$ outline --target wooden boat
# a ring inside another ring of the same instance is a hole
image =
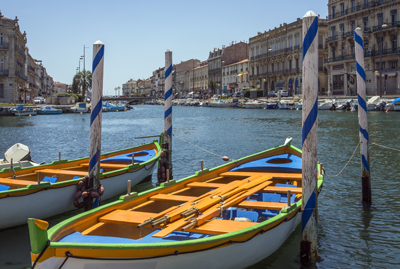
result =
[[[32,264],[38,268],[165,268],[244,268],[265,258],[278,249],[301,222],[302,214],[301,208],[302,194],[301,151],[289,144],[275,148],[228,163],[210,170],[204,169],[185,179],[163,183],[155,189],[138,194],[132,193],[123,196],[117,201],[89,211],[62,222],[47,231],[48,223],[37,219],[29,219],[28,224],[30,232]],[[322,187],[323,177],[322,166],[318,165],[319,172],[318,181],[318,189]]]
[[[0,171],[0,229],[25,224],[29,217],[41,218],[45,218],[69,211],[74,209],[74,197],[77,191],[77,185],[88,172],[89,162],[88,158],[73,160],[64,160],[54,161],[50,164],[46,164],[37,166],[24,168],[16,167],[12,170],[9,168],[5,168]],[[104,154],[101,155],[100,173],[100,183],[104,188],[104,195],[100,198],[105,200],[126,192],[127,180],[131,180],[132,186],[146,179],[150,179],[160,154],[160,145],[155,141],[152,143]],[[134,163],[132,166],[132,153],[134,153]]]

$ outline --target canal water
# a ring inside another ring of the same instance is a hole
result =
[[[317,266],[321,268],[397,268],[400,264],[400,152],[374,145],[370,145],[370,151],[373,204],[372,209],[363,209],[361,203],[360,156],[359,149],[342,174],[336,177],[326,177],[323,189],[319,197],[318,210],[318,250],[321,259]],[[301,148],[301,111],[228,109],[195,107],[173,107],[173,133],[197,146],[221,156],[228,155],[232,160],[283,144],[287,136],[293,137],[292,144]],[[89,156],[90,114],[63,114],[57,115],[26,117],[0,117],[0,153],[4,153],[13,144],[19,142],[30,146],[32,158],[37,162],[57,160],[59,150],[63,159],[71,159]],[[346,164],[355,150],[359,140],[357,113],[334,111],[319,111],[318,154],[319,161],[323,163],[328,175],[336,175]],[[136,106],[134,111],[114,113],[103,113],[102,153],[150,142],[153,139],[134,139],[138,136],[158,135],[163,129],[163,106]],[[25,225],[18,227],[0,231],[0,268],[25,268],[30,266],[30,250],[28,229]],[[222,159],[198,149],[176,138],[173,138],[174,179],[179,179],[191,175],[200,168],[200,161],[204,159],[204,166],[210,168],[223,164]],[[370,142],[399,149],[400,114],[396,113],[368,112]],[[299,253],[301,236],[299,227],[276,253],[250,268],[299,268]],[[75,211],[48,219],[51,226],[77,213]],[[151,183],[141,188],[151,188]],[[157,179],[153,175],[153,186]],[[244,260],[247,254],[243,253]]]

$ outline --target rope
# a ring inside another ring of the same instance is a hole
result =
[[[348,165],[354,156],[354,155],[360,144],[360,141],[357,145],[357,146],[354,151],[350,159],[349,160],[340,172],[336,175],[329,175],[325,173],[325,176],[330,177],[336,177],[340,175]]]
[[[400,153],[400,150],[398,149],[393,148],[385,146],[375,143],[371,143],[371,145],[377,145],[377,146],[389,149],[396,151],[399,151]]]
[[[179,137],[174,134],[171,134],[175,137],[197,148],[210,154],[216,156],[220,158],[224,158],[223,157],[217,154],[216,154],[204,149],[197,146]],[[229,160],[233,161],[235,160],[231,159]]]

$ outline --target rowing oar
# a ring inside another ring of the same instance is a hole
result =
[[[208,192],[199,197],[195,200],[190,202],[191,203],[184,204],[176,208],[168,209],[164,211],[159,213],[151,219],[146,220],[137,227],[140,228],[150,224],[154,227],[161,225],[163,223],[171,222],[175,221],[180,218],[182,213],[192,208],[194,204],[201,207],[202,209],[207,208],[220,201],[224,194],[242,185],[246,184],[253,179],[260,178],[260,175],[255,177],[251,177],[244,179],[240,181],[233,181],[227,184],[210,192]],[[210,204],[204,203],[206,200],[211,201],[208,198],[214,199],[216,201]]]
[[[182,210],[178,210],[177,212],[171,213],[151,222],[153,228],[158,226],[164,223],[170,223],[175,221],[183,217],[187,217],[195,213],[199,213],[209,208],[214,205],[219,203],[232,196],[243,191],[251,188],[267,180],[271,179],[271,177],[265,178],[267,177],[262,177],[258,176],[251,182],[251,177],[246,179],[238,184],[238,186],[234,186],[237,184],[233,184],[223,192],[222,191],[220,195],[216,196],[209,197],[210,199],[205,198],[197,203],[196,206],[186,206],[182,207]]]
[[[238,192],[230,192],[231,197],[224,202],[223,208],[227,208],[231,206],[236,204],[245,199],[249,196],[263,189],[273,183],[270,181],[264,181],[272,179],[269,176],[267,177],[263,177],[250,183],[252,187],[245,189],[247,188],[239,188],[242,189]],[[206,211],[201,215],[201,219],[196,219],[188,223],[193,226],[188,227],[186,219],[182,219],[176,222],[170,224],[165,228],[159,232],[153,235],[153,237],[163,237],[167,235],[176,230],[178,230],[184,227],[188,229],[194,226],[198,225],[199,220],[207,220],[218,215],[221,211],[220,207],[222,206],[214,204],[214,206]],[[257,180],[258,184],[255,183]],[[264,182],[260,182],[263,180]]]

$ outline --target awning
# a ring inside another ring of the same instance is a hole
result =
[[[229,91],[233,89],[234,88],[228,88],[227,91]]]
[[[17,62],[18,64],[23,67],[23,64],[18,61]]]
[[[397,73],[389,73],[385,74],[382,74],[382,77],[385,77],[386,74],[388,77],[396,77],[397,75]]]

